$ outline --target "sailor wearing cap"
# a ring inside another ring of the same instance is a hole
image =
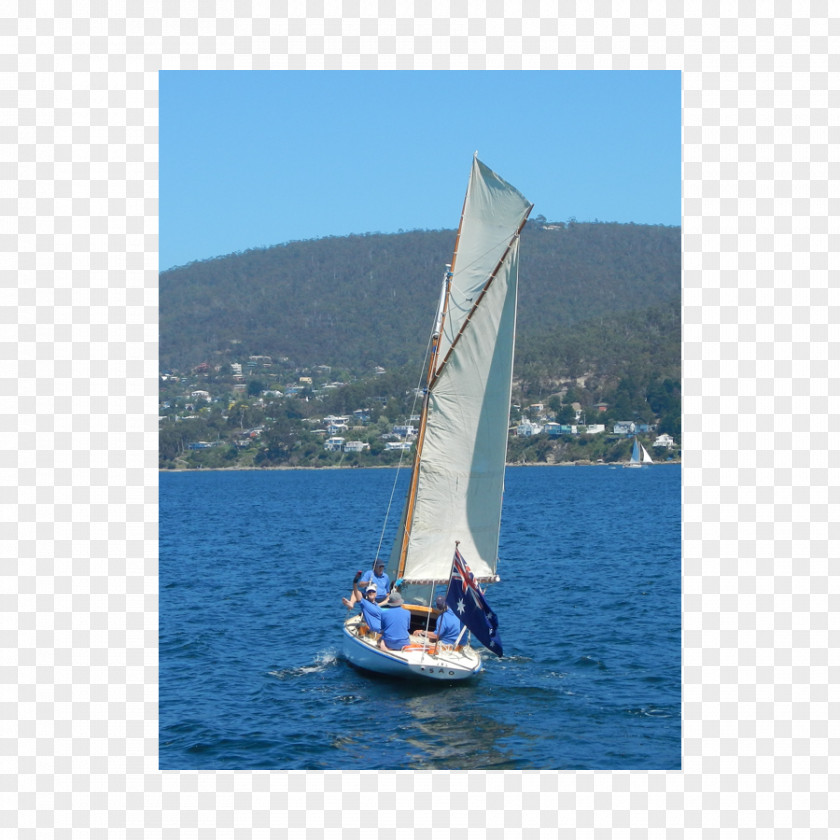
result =
[[[398,651],[410,644],[409,632],[411,616],[409,611],[402,608],[404,603],[403,596],[395,589],[391,594],[386,608],[382,610],[382,638],[380,642],[380,648],[392,651]]]
[[[390,583],[390,579],[384,568],[384,562],[378,558],[374,564],[373,569],[370,569],[363,574],[360,581],[365,584],[374,583],[377,588],[376,602],[381,605],[388,596],[391,587]]]
[[[342,601],[349,610],[358,602],[362,600],[367,600],[367,595],[363,596],[359,588],[359,582],[365,587],[370,584],[376,585],[376,603],[382,605],[387,599],[391,586],[389,577],[384,570],[384,562],[377,558],[374,562],[374,567],[363,573],[359,570],[353,578],[353,589],[349,598],[342,598]]]
[[[453,612],[447,606],[445,596],[440,595],[436,598],[435,605],[440,612],[434,632],[422,630],[415,630],[413,635],[426,637],[431,641],[438,641],[444,644],[454,645],[462,630],[462,623]]]
[[[376,604],[375,599],[377,592],[377,588],[375,584],[369,584],[365,591],[365,596],[359,603],[364,620],[370,630],[376,633],[380,633],[381,629],[382,609]]]

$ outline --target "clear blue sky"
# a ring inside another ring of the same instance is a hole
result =
[[[359,233],[456,228],[473,153],[536,204],[531,217],[543,214],[549,221],[593,220],[673,225],[681,224],[681,77],[677,71],[164,71],[160,73],[160,268],[290,241]]]

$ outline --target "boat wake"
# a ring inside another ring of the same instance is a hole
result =
[[[595,667],[601,670],[605,670],[606,666],[602,661],[587,655],[583,655],[576,660],[575,665],[586,667]]]
[[[630,710],[629,713],[633,715],[639,716],[659,718],[668,718],[672,716],[668,711],[657,708],[641,708],[637,710]]]
[[[268,674],[282,680],[323,672],[329,669],[338,663],[339,659],[339,654],[334,650],[326,650],[318,653],[313,663],[301,666],[279,670],[273,670],[268,672]]]

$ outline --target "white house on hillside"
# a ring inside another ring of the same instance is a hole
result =
[[[526,437],[535,435],[541,433],[544,428],[540,425],[526,420],[517,426],[516,433],[518,437]]]

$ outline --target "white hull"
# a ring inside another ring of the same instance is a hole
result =
[[[343,628],[343,653],[348,662],[362,669],[386,675],[412,679],[425,679],[449,681],[467,679],[482,670],[482,660],[475,650],[468,646],[456,650],[444,650],[435,655],[433,645],[425,648],[403,651],[384,651],[378,648],[378,643],[369,637],[359,635],[359,628],[362,623],[362,616],[356,615],[346,621]]]

